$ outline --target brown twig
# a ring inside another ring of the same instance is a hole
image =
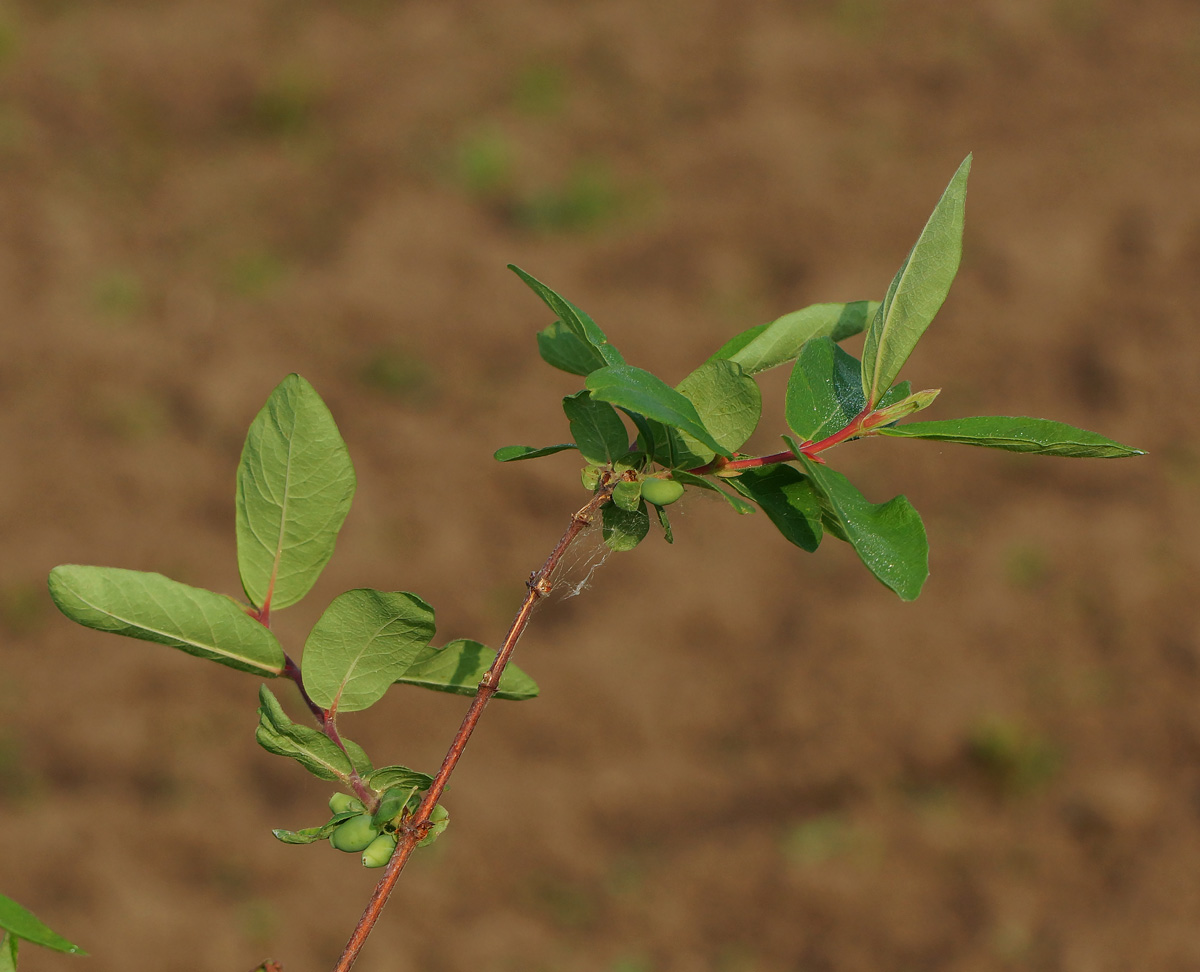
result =
[[[497,690],[500,679],[537,602],[551,592],[553,586],[552,575],[566,551],[578,536],[593,520],[596,513],[609,501],[613,487],[620,477],[608,474],[589,503],[574,514],[568,527],[541,568],[532,574],[527,584],[528,591],[489,670],[480,683],[475,696],[445,756],[442,764],[417,811],[406,820],[398,836],[397,846],[385,870],[335,967],[334,972],[349,972],[395,886],[406,862],[421,839],[428,833],[430,817],[489,700]]]

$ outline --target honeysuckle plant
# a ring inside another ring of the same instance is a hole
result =
[[[507,446],[494,453],[499,462],[530,460],[574,449],[583,460],[582,483],[589,496],[527,586],[527,593],[498,650],[466,638],[436,646],[435,610],[415,593],[357,589],[337,596],[312,628],[297,661],[270,629],[273,616],[306,596],[329,559],[355,490],[354,468],[332,415],[308,381],[291,374],[274,390],[250,426],[236,476],[236,551],[243,591],[241,599],[189,586],[155,573],[70,564],[53,569],[48,583],[55,602],[68,618],[92,628],[166,645],[268,680],[291,681],[311,716],[312,725],[293,722],[266,681],[259,689],[258,744],[339,787],[314,827],[273,833],[288,844],[324,841],[384,871],[334,971],[350,969],[412,852],[444,831],[450,817],[439,799],[489,699],[523,700],[536,696],[538,686],[509,660],[536,602],[550,593],[561,557],[590,523],[601,520],[604,542],[615,551],[633,550],[657,523],[668,542],[673,539],[667,508],[689,490],[713,490],[741,514],[762,510],[788,542],[813,553],[827,534],[851,545],[870,573],[904,600],[916,599],[928,576],[928,542],[920,516],[903,495],[874,504],[829,463],[833,448],[866,437],[918,438],[1054,456],[1113,458],[1141,453],[1102,435],[1042,418],[992,416],[906,421],[935,401],[938,389],[914,391],[899,373],[946,298],[960,261],[970,156],[956,172],[880,301],[816,304],[738,333],[674,387],[626,360],[589,315],[523,270],[512,268],[554,317],[537,335],[538,352],[549,365],[582,378],[584,387],[561,401],[571,441],[542,447]],[[339,717],[377,704],[398,684],[473,697],[440,767],[431,774],[394,762],[381,766],[342,732]],[[783,365],[791,368],[777,453],[751,456],[740,451],[763,420],[757,375]],[[866,330],[861,361],[839,343]]]

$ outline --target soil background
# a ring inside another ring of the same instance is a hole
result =
[[[0,886],[92,953],[86,960],[25,948],[22,970],[245,972],[269,954],[293,972],[331,968],[377,877],[347,856],[275,842],[269,829],[321,823],[331,788],[254,745],[256,680],[162,648],[88,632],[60,618],[44,592],[47,570],[64,561],[133,567],[237,594],[232,485],[244,431],[274,385],[292,370],[311,379],[339,420],[360,484],[334,558],[311,596],[276,619],[291,652],[334,594],[357,585],[416,591],[438,609],[439,637],[499,641],[529,576],[585,498],[572,454],[501,467],[490,456],[499,445],[562,441],[560,398],[581,384],[538,360],[533,335],[550,317],[504,265],[521,265],[590,312],[630,361],[677,381],[734,332],[812,302],[880,297],[959,161],[974,151],[963,270],[904,376],[943,391],[929,418],[992,413],[1054,416],[1150,450],[1144,459],[1084,463],[898,440],[853,443],[831,457],[876,502],[902,492],[925,514],[933,573],[919,602],[899,603],[834,539],[813,556],[785,544],[762,515],[742,519],[718,501],[684,500],[671,547],[654,537],[592,573],[582,595],[542,606],[516,657],[543,689],[536,702],[492,704],[448,794],[451,830],[410,866],[358,969],[504,972],[1193,972],[1200,967],[1200,442],[1200,12],[1193,0],[690,2],[279,0],[31,0],[0,5]],[[403,689],[343,725],[380,762],[435,768],[467,700]],[[783,425],[769,420],[752,444],[773,452]],[[785,374],[770,375],[766,395],[778,412]]]

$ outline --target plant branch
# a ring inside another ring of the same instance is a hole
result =
[[[876,409],[866,408],[850,420],[847,425],[837,432],[817,442],[808,441],[797,444],[798,452],[819,462],[824,462],[817,456],[822,452],[852,438],[872,433],[871,418],[876,415]],[[798,457],[792,450],[766,456],[728,459],[720,456],[703,466],[688,471],[695,475],[718,474],[724,471],[736,471],[793,461]]]
[[[416,812],[405,819],[399,832],[397,846],[333,972],[348,972],[356,960],[412,852],[429,831],[430,817],[488,702],[495,693],[505,669],[538,601],[547,596],[553,588],[553,573],[567,550],[585,528],[592,523],[596,514],[610,499],[612,489],[622,477],[609,473],[604,474],[598,489],[590,501],[573,515],[569,526],[540,569],[532,573],[527,583],[528,591],[489,670],[481,680],[475,696],[446,754],[439,770]]]
[[[373,810],[376,800],[373,793],[358,773],[336,727],[335,712],[324,709],[312,700],[304,687],[301,668],[284,652],[285,664],[282,675],[291,679],[296,685],[302,698],[316,719],[322,732],[345,754],[350,764],[350,775],[347,781],[364,805]]]

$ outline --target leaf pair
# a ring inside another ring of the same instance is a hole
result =
[[[236,517],[238,564],[244,591],[260,617],[296,602],[310,590],[332,554],[337,534],[348,512],[356,481],[346,447],[327,407],[309,383],[294,373],[279,384],[250,426],[237,472]],[[274,635],[229,597],[174,581],[161,575],[114,568],[67,565],[54,568],[49,579],[50,593],[61,612],[84,626],[166,645],[241,670],[270,678],[283,673],[285,656]]]
[[[81,948],[54,932],[27,909],[9,897],[0,894],[0,941],[0,972],[16,972],[19,940],[23,940],[56,951],[79,955],[87,955]]]

